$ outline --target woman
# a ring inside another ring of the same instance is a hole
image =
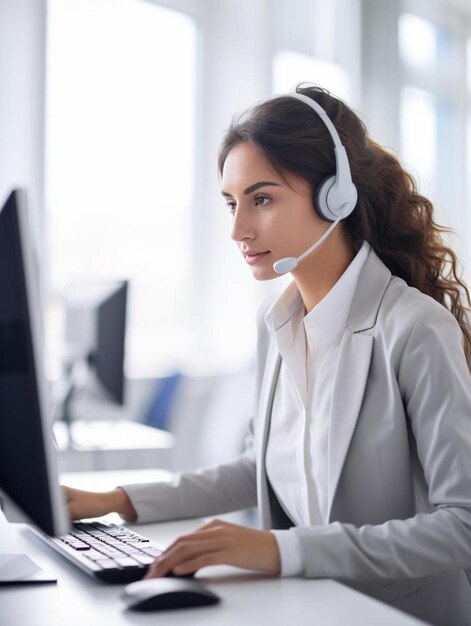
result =
[[[117,511],[129,520],[147,521],[211,515],[258,505],[263,531],[215,520],[175,542],[151,567],[147,577],[189,573],[207,565],[225,563],[276,574],[336,578],[436,624],[471,624],[471,589],[465,570],[471,567],[471,335],[468,313],[469,291],[457,275],[455,254],[442,242],[443,229],[434,222],[432,204],[418,193],[412,180],[394,157],[370,139],[362,122],[344,103],[318,87],[300,86],[294,94],[262,102],[234,121],[224,139],[219,158],[223,194],[233,219],[232,235],[256,279],[264,281],[291,270],[293,281],[279,297],[261,308],[258,320],[257,405],[245,453],[232,463],[178,476],[172,484],[131,485],[103,495],[67,489],[71,517],[77,518]]]

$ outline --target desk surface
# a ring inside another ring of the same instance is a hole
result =
[[[120,596],[123,587],[118,585],[109,586],[95,581],[77,569],[38,538],[25,525],[7,524],[0,513],[0,553],[26,553],[40,565],[58,577],[58,583],[10,587],[0,587],[0,619],[2,626],[82,626],[92,624],[118,626],[136,624],[156,624],[158,619],[167,625],[187,623],[204,626],[219,625],[230,626],[291,624],[315,626],[418,626],[423,623],[331,580],[278,579],[226,566],[205,568],[196,575],[223,599],[217,606],[144,614],[134,613],[123,606]],[[161,524],[140,525],[138,531],[166,545],[177,535],[190,531],[199,524],[199,519]]]
[[[58,459],[59,469],[64,472],[68,471],[115,470],[131,468],[151,468],[168,466],[171,458],[171,452],[175,439],[171,433],[135,422],[124,420],[79,420],[72,423],[71,428],[73,444],[69,446],[69,442],[66,425],[62,422],[55,422],[54,427],[54,433],[59,450]]]

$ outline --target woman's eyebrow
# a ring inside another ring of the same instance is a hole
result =
[[[252,193],[258,189],[264,186],[282,186],[279,184],[274,182],[266,181],[260,181],[258,182],[253,184],[246,188],[243,193],[246,195]],[[222,189],[221,194],[226,197],[233,197],[228,193],[223,190]]]

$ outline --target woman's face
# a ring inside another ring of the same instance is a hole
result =
[[[282,178],[273,168],[261,151],[251,143],[245,142],[236,146],[230,151],[224,164],[222,179],[222,193],[233,216],[233,223],[231,235],[251,269],[255,279],[266,280],[279,276],[273,269],[273,263],[281,258],[300,255],[327,231],[329,224],[317,215],[312,205],[312,187],[305,179],[286,172]]]

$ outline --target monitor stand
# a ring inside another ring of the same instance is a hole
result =
[[[13,585],[35,583],[53,583],[57,582],[57,578],[45,570],[29,557],[28,555],[14,552],[0,552],[0,586],[7,585]],[[3,530],[7,530],[10,522],[18,521],[23,522],[28,521],[22,513],[4,491],[0,487],[0,532],[3,537],[9,534]],[[2,550],[6,544],[2,541]]]
[[[0,554],[0,586],[7,585],[12,585],[36,583],[53,583],[57,582],[57,578],[43,569],[29,557],[25,554]]]

